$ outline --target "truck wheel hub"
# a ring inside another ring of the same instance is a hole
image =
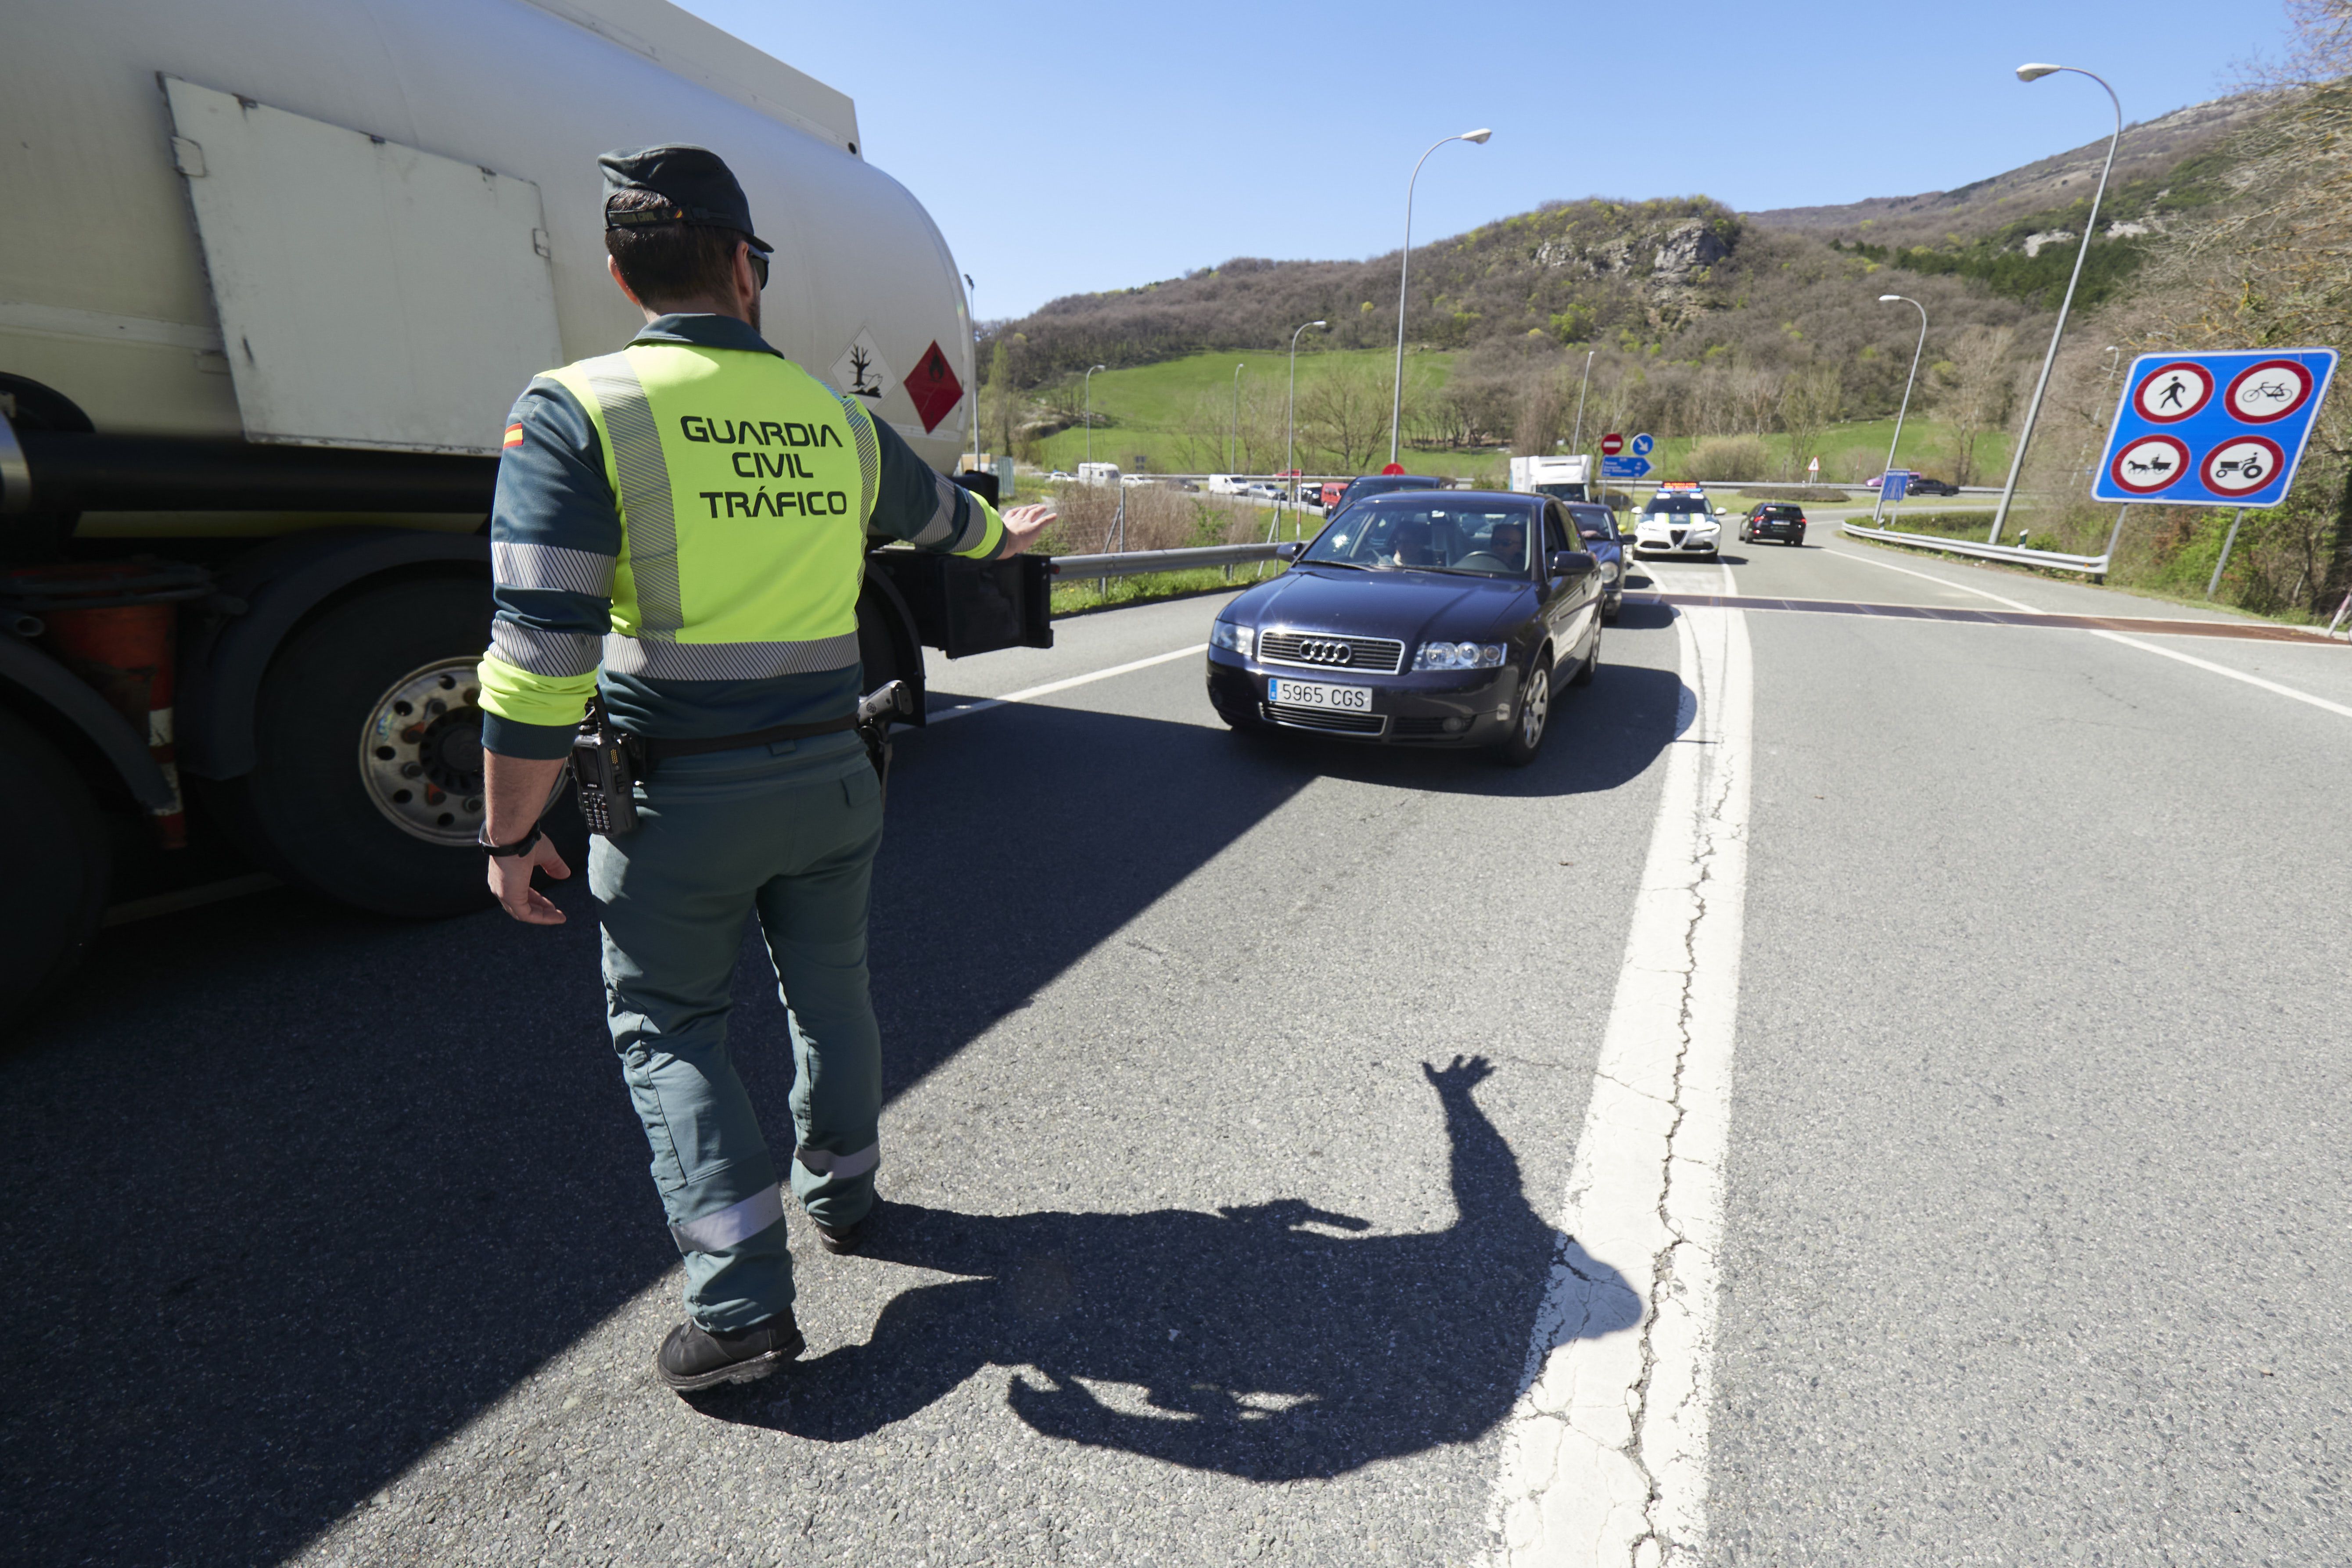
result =
[[[475,843],[483,819],[484,772],[477,657],[438,661],[404,676],[382,695],[368,717],[360,745],[360,772],[372,802],[392,823],[413,837],[438,845],[459,846]]]

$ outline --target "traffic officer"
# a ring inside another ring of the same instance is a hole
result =
[[[491,523],[495,617],[479,675],[487,763],[488,884],[509,915],[534,924],[565,920],[530,879],[571,874],[538,826],[593,694],[646,760],[635,831],[593,841],[588,871],[601,921],[609,1030],[652,1152],[652,1173],[685,1265],[687,1317],[656,1349],[657,1375],[680,1391],[764,1376],[801,1352],[778,1168],[729,1055],[730,984],[747,917],[757,916],[786,1002],[793,1060],[792,1189],[830,1251],[852,1250],[874,1205],[882,1071],[866,968],[867,894],[882,823],[879,782],[853,725],[863,683],[856,621],[867,530],[977,561],[1018,552],[1053,517],[1045,506],[1004,511],[936,474],[884,423],[775,352],[757,330],[772,247],[757,237],[740,185],[713,152],[673,144],[603,155],[609,270],[646,323],[625,349],[534,377],[507,423]]]

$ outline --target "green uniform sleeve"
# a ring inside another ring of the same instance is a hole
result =
[[[879,475],[871,525],[875,530],[923,549],[979,560],[991,560],[1002,553],[1004,535],[1001,516],[985,500],[936,472],[915,453],[887,422],[866,416],[878,447]]]

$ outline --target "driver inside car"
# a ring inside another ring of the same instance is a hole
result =
[[[1432,531],[1428,522],[1408,518],[1397,523],[1389,540],[1393,563],[1400,567],[1423,567],[1435,564],[1431,552]]]
[[[1504,521],[1493,525],[1485,552],[1495,556],[1511,569],[1516,570],[1524,568],[1526,536],[1523,523],[1513,521]]]

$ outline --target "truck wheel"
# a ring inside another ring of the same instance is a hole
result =
[[[426,578],[378,589],[333,606],[295,635],[278,653],[263,680],[255,713],[259,767],[227,790],[231,818],[250,851],[281,876],[337,900],[393,916],[439,917],[471,911],[489,903],[477,837],[483,819],[483,767],[476,664],[488,642],[490,605],[481,583]],[[581,864],[559,837],[559,847],[577,873]]]
[[[0,864],[7,867],[8,894],[0,900],[0,1035],[41,1003],[78,961],[95,931],[108,898],[113,854],[106,826],[89,793],[64,755],[37,731],[0,711]]]

